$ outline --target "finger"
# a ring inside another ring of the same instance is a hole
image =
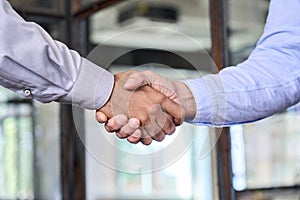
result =
[[[131,135],[138,129],[140,125],[140,121],[139,120],[135,118],[131,118],[128,122],[127,124],[126,124],[122,127],[121,128],[119,132],[118,130],[118,137],[123,138],[125,138]]]
[[[170,135],[174,133],[176,129],[175,124],[173,121],[173,117],[169,115],[167,115],[167,119],[164,124],[162,128],[162,130],[166,135]]]
[[[102,112],[100,111],[96,111],[96,120],[100,123],[106,123],[108,119],[106,115]]]
[[[146,85],[150,82],[150,78],[147,76],[142,72],[137,72],[132,74],[128,77],[128,78],[124,85],[124,88],[128,90],[135,90],[140,87]]]
[[[165,133],[162,131],[159,132],[151,138],[155,139],[153,140],[160,142],[164,140],[165,138]]]
[[[152,138],[150,137],[146,138],[142,138],[140,141],[145,145],[150,145],[152,142]]]
[[[148,131],[144,128],[146,127],[141,127],[142,137],[140,140],[144,145],[150,145],[152,142],[152,138],[149,134]]]
[[[142,136],[141,130],[139,129],[137,129],[137,130],[133,132],[133,134],[127,137],[128,142],[135,144],[137,144],[140,140]]]
[[[118,131],[117,133],[116,131],[116,136],[121,139],[124,139],[128,137],[128,135],[121,133]]]
[[[135,118],[131,118],[128,122],[126,120],[126,123],[121,127],[119,131],[117,131],[116,136],[122,139],[127,138],[131,135],[134,134],[130,140],[128,141],[132,141],[135,142],[137,139],[137,143],[140,138],[136,139],[135,137],[137,137],[138,133],[138,131],[137,131],[140,124],[140,122],[139,120]]]
[[[175,86],[173,82],[149,70],[146,70],[146,71],[134,73],[130,75],[124,85],[124,88],[128,90],[135,90],[140,87],[145,85],[149,85],[150,86],[154,89],[158,91],[170,99],[179,104],[181,103],[180,100],[177,95],[174,91],[175,90]]]
[[[117,115],[108,120],[108,121],[105,125],[105,129],[109,132],[114,132],[120,130],[128,121],[128,117],[127,119],[126,115],[120,114],[118,115]]]
[[[183,123],[184,118],[185,114],[184,111],[180,105],[167,98],[165,98],[162,103],[162,107],[166,112],[172,116],[173,116],[176,127],[177,126]]]
[[[145,125],[145,129],[150,137],[155,137],[155,135],[156,135],[162,131],[162,127],[164,127],[164,125],[168,119],[167,116],[168,115],[164,112],[163,111],[160,105],[157,104],[157,105],[152,106],[149,112],[150,121],[149,123]],[[172,123],[172,120],[171,120],[167,123]]]
[[[175,125],[173,121],[173,117],[167,114],[165,114],[166,116],[166,120],[165,118],[164,123],[162,123],[156,120],[157,125],[161,128],[161,131],[157,133],[157,134],[152,137],[155,140],[159,142],[163,141],[165,139],[165,135],[170,135],[175,132]]]

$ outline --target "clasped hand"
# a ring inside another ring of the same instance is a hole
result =
[[[189,102],[195,103],[192,94],[182,82],[173,82],[150,71],[139,72],[131,71],[120,73],[115,75],[115,84],[110,98],[104,106],[96,111],[96,118],[101,123],[106,123],[105,127],[108,132],[116,132],[116,135],[120,138],[127,138],[128,141],[132,143],[138,143],[140,140],[143,144],[147,145],[151,144],[152,140],[161,141],[165,138],[165,135],[170,135],[175,131],[175,127],[181,124],[185,117],[195,115],[195,110],[194,106],[190,106]],[[183,102],[184,99],[189,101]]]

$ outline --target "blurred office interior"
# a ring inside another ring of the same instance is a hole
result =
[[[134,145],[105,132],[103,125],[97,123],[93,111],[72,108],[56,103],[43,104],[23,98],[1,87],[0,104],[1,115],[0,134],[0,199],[47,199],[130,200],[134,199],[163,200],[208,200],[225,199],[220,193],[220,177],[217,171],[222,163],[217,162],[218,152],[215,147],[218,140],[215,128],[191,125],[186,123],[176,129],[175,133],[160,143],[154,142],[150,146]],[[26,20],[38,22],[52,37],[65,43],[78,51],[85,57],[115,73],[132,69],[143,70],[151,70],[169,78],[177,80],[189,78],[196,78],[218,71],[210,57],[212,48],[210,0],[131,0],[125,1],[109,0],[9,0],[14,7]],[[230,176],[232,199],[249,200],[281,199],[290,200],[299,199],[300,167],[300,148],[297,144],[300,140],[299,109],[297,105],[283,112],[254,123],[229,127],[230,141],[229,150],[231,177]],[[234,65],[246,59],[255,45],[263,30],[269,4],[269,0],[220,0],[226,4],[223,8],[227,15],[227,23],[229,66]]]

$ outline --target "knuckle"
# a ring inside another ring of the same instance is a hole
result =
[[[144,126],[149,124],[150,123],[149,120],[149,116],[145,116],[145,115],[141,117],[140,120],[142,125]]]

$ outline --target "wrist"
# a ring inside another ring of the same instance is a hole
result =
[[[194,119],[194,118],[196,114],[196,103],[194,97],[192,93],[185,83],[179,81],[175,81],[177,82],[174,82],[176,89],[176,95],[177,93],[179,100],[180,98],[181,105],[184,111],[184,120],[189,120]]]

